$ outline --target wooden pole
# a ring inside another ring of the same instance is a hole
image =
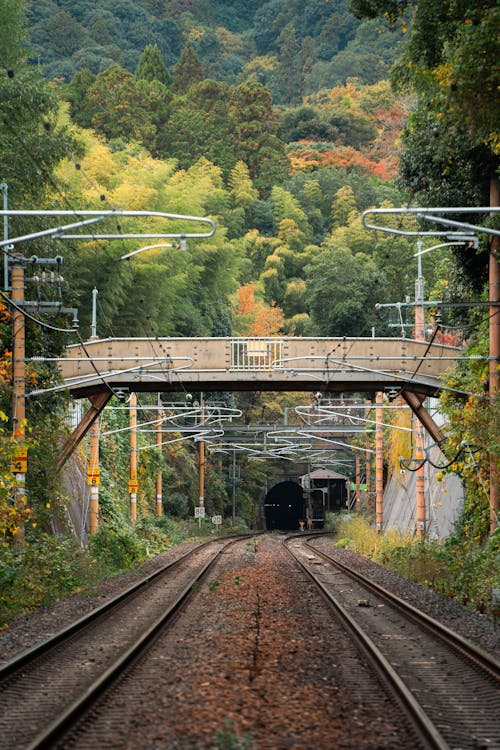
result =
[[[361,486],[360,475],[360,459],[358,454],[356,454],[355,459],[355,473],[356,495],[355,509],[359,514],[360,509],[361,489],[360,484]]]
[[[156,476],[156,514],[159,518],[163,513],[162,484],[162,467],[161,463]],[[162,420],[162,409],[158,409],[157,414],[156,437],[156,443],[161,462],[162,452],[162,438],[163,436],[161,418]]]
[[[130,499],[130,519],[132,524],[135,524],[137,520],[137,493],[138,489],[137,468],[137,396],[133,392],[130,397],[130,470],[128,487]]]
[[[16,480],[14,492],[15,504],[20,510],[24,510],[26,502],[26,493],[25,489],[27,465],[27,454],[23,445],[25,438],[25,319],[22,311],[14,308],[12,319],[13,342],[12,361],[13,393],[12,422],[14,439],[20,447],[16,449],[13,464],[13,470]],[[24,267],[21,261],[12,265],[11,280],[12,290],[11,297],[13,302],[21,308],[24,301]],[[24,541],[24,526],[20,525],[17,529],[17,540],[21,545]]]
[[[99,419],[95,420],[90,429],[90,451],[88,477],[90,488],[89,521],[89,531],[90,535],[96,534],[99,529],[99,431]]]
[[[500,396],[500,307],[497,306],[500,301],[500,238],[496,235],[491,241],[490,247],[489,270],[489,298],[490,304],[489,315],[489,392],[492,420],[498,420],[498,400]],[[500,503],[500,481],[499,454],[494,448],[490,454],[490,532],[492,533],[496,530],[498,523],[498,511]],[[495,207],[500,206],[500,182],[497,177],[492,177],[490,184],[490,206]],[[494,428],[498,428],[498,424],[494,422]]]
[[[383,400],[383,394],[379,390],[376,394],[376,484],[376,526],[377,532],[381,533],[383,526],[383,438],[383,430],[382,426],[383,416],[382,408]]]

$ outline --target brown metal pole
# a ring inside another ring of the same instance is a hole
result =
[[[422,405],[426,397],[424,394],[419,394],[404,390],[401,395],[404,400],[410,407],[422,425],[435,442],[439,445],[445,441],[445,437],[431,416]]]
[[[159,518],[163,513],[162,492],[162,468],[160,463],[156,478],[156,514]],[[162,417],[162,410],[158,409],[157,413],[156,438],[156,443],[161,461],[162,451],[162,425],[161,421]]]
[[[90,535],[96,534],[99,529],[99,485],[100,481],[99,462],[99,420],[96,418],[90,429],[90,451],[88,475],[88,481],[90,488],[89,519],[89,531]]]
[[[137,469],[137,411],[136,407],[137,403],[137,398],[136,393],[132,393],[129,400],[130,410],[130,470],[128,487],[130,498],[130,519],[132,524],[135,524],[137,519],[137,492],[138,488]]]
[[[200,440],[199,445],[199,507],[204,507],[204,498],[205,476],[205,444],[204,440]],[[200,425],[203,426],[204,424],[204,403],[201,399],[201,408]],[[201,519],[200,524],[201,526]]]
[[[25,509],[26,499],[25,487],[27,464],[27,455],[23,445],[25,438],[25,319],[22,311],[14,308],[13,315],[13,340],[12,363],[13,391],[12,423],[14,440],[20,446],[16,451],[13,463],[13,470],[16,480],[14,496],[16,506],[21,509]],[[12,266],[11,279],[12,290],[11,297],[13,302],[18,306],[22,306],[24,299],[24,267],[21,262]],[[17,539],[20,544],[24,542],[24,527],[20,525],[17,529]]]
[[[416,470],[416,534],[419,539],[425,537],[426,531],[426,511],[425,488],[425,464],[423,464],[424,454],[424,432],[423,427],[416,417],[413,416],[415,432],[415,452],[416,460],[419,464],[422,463],[422,466]]]
[[[492,419],[498,419],[498,401],[500,393],[500,307],[497,306],[500,301],[500,238],[496,236],[491,240],[489,264],[489,299],[490,303],[489,316],[489,391]],[[490,454],[490,532],[492,533],[496,530],[498,523],[498,511],[500,503],[500,473],[498,452],[493,449]],[[490,206],[495,207],[500,206],[500,182],[497,177],[492,177],[490,184]],[[494,427],[498,428],[498,424],[494,423]]]
[[[371,458],[369,453],[367,456],[365,463],[366,485],[366,505],[368,510],[372,509],[371,508],[371,500],[370,500],[372,496],[371,491]]]
[[[383,395],[380,391],[376,393],[376,484],[376,528],[378,533],[382,532],[383,522],[383,433],[382,423],[383,419],[382,407],[383,401]]]
[[[416,536],[419,538],[424,538],[426,533],[426,510],[425,487],[424,440],[424,432],[422,424],[415,415],[413,419],[415,431],[415,437],[416,459],[421,466],[416,471]],[[425,322],[423,300],[423,279],[421,273],[421,260],[419,255],[419,272],[415,290],[415,339],[425,341]]]
[[[359,514],[360,508],[360,504],[361,490],[360,486],[361,482],[360,481],[360,460],[359,455],[355,455],[355,473],[356,495],[355,509]]]

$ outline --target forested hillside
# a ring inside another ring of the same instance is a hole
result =
[[[97,336],[206,336],[261,335],[381,336],[412,332],[400,307],[394,320],[375,306],[414,300],[417,269],[415,238],[369,233],[361,224],[361,211],[370,207],[407,205],[488,206],[490,182],[499,174],[498,64],[495,58],[499,13],[495,3],[446,0],[306,0],[230,1],[220,0],[35,0],[3,0],[0,30],[0,182],[7,187],[11,209],[127,209],[212,217],[218,228],[211,238],[148,250],[125,261],[119,259],[147,243],[139,240],[66,241],[41,236],[29,243],[28,257],[63,257],[61,296],[65,306],[78,308],[81,338],[90,337],[92,289],[98,289]],[[461,470],[470,490],[466,538],[483,541],[488,527],[487,487],[489,451],[498,445],[498,402],[486,400],[488,315],[480,304],[487,296],[488,238],[481,234],[479,247],[444,248],[422,256],[425,296],[461,306],[446,308],[433,336],[436,341],[467,343],[474,360],[449,382],[471,393],[466,407],[451,395],[442,402],[450,417],[450,445],[483,445],[484,452]],[[51,390],[27,402],[30,504],[13,507],[10,459],[16,447],[7,430],[0,432],[0,534],[10,543],[23,522],[48,532],[67,523],[65,490],[51,470],[63,428],[66,402]],[[169,482],[168,508],[180,516],[191,513],[194,496],[195,452],[184,444],[167,448],[162,458],[143,451],[138,515],[150,516],[154,471],[160,463]],[[53,360],[76,335],[66,315],[42,315],[42,304],[27,322],[28,377],[31,389],[53,387],[58,377]],[[128,511],[123,495],[127,470],[122,436],[104,442],[102,513],[121,528]],[[11,417],[12,333],[8,294],[0,305],[0,421]],[[255,520],[255,498],[277,467],[248,462],[238,494],[241,516],[250,523]],[[240,397],[246,423],[254,417],[281,422],[288,398],[268,394]],[[206,510],[227,513],[230,506],[228,475],[214,465],[207,469]],[[10,237],[46,228],[39,219],[12,217],[8,227]],[[158,225],[144,218],[117,221],[116,233],[146,233]],[[58,297],[58,287],[32,282],[25,293],[41,302]],[[121,414],[107,414],[109,430],[125,428]],[[416,229],[416,220],[406,218],[397,226]],[[179,233],[193,228],[188,222],[175,225]]]
[[[356,77],[363,83],[373,83],[386,77],[399,51],[404,29],[400,24],[391,28],[383,21],[359,20],[350,12],[348,0],[308,0],[301,2],[286,0],[260,0],[232,2],[221,0],[103,0],[93,3],[82,0],[39,0],[26,4],[31,58],[48,78],[61,78],[69,82],[78,71],[88,68],[96,75],[112,65],[119,65],[134,74],[146,44],[157,44],[169,70],[175,66],[186,43],[191,42],[207,77],[233,84],[250,80],[268,85],[275,103],[298,104],[303,96],[327,86],[344,85],[349,77]]]

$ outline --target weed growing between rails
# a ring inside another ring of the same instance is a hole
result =
[[[339,520],[336,545],[360,554],[411,580],[455,599],[459,602],[484,614],[494,616],[494,604],[492,600],[492,590],[500,588],[500,578],[498,562],[500,554],[500,534],[498,530],[487,542],[481,544],[464,537],[453,536],[441,543],[413,538],[408,534],[404,535],[396,531],[389,531],[379,534],[366,520],[359,517],[346,515]]]

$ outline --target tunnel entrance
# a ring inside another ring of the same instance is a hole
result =
[[[299,530],[299,521],[305,519],[305,510],[303,492],[301,486],[295,482],[291,481],[284,481],[279,483],[270,489],[266,496],[264,505],[266,524],[266,529],[270,531],[277,529],[282,530]]]

